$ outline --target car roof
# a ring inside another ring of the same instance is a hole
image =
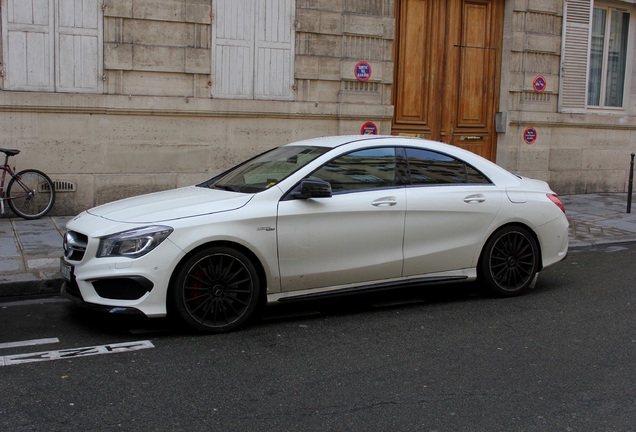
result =
[[[430,149],[443,152],[445,151],[457,154],[456,152],[474,155],[474,153],[464,150],[458,147],[436,141],[415,137],[388,135],[345,135],[341,136],[329,136],[312,138],[294,142],[287,144],[289,146],[309,146],[331,148],[336,148],[343,145],[368,143],[370,145],[382,145],[384,141],[390,141],[389,145],[406,146],[411,146],[418,147],[423,146]]]
[[[329,136],[306,139],[304,140],[293,142],[286,145],[314,146],[319,147],[335,148],[347,144],[356,142],[371,141],[393,138],[403,138],[403,137],[376,135],[346,135],[342,136]]]

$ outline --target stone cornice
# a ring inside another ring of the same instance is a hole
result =
[[[311,102],[211,99],[204,98],[141,96],[67,94],[57,93],[14,92],[0,91],[0,112],[27,112],[126,115],[187,116],[204,117],[265,118],[322,118],[345,119],[391,119],[393,111],[392,105],[377,105]]]
[[[508,125],[516,126],[554,127],[561,128],[600,129],[607,129],[636,130],[636,117],[618,112],[608,112],[604,113],[590,112],[583,114],[545,113],[537,112],[530,112],[508,111]]]

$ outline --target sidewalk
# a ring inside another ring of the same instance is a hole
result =
[[[62,238],[66,222],[73,217],[48,217],[38,220],[30,221],[14,218],[0,217],[0,298],[31,295],[49,295],[58,293],[62,282],[59,272],[59,259],[62,254]],[[636,241],[636,201],[632,213],[626,214],[627,200],[627,193],[593,194],[561,196],[570,224],[570,248]]]
[[[62,238],[66,223],[72,217],[46,217],[36,220],[24,220],[20,218],[14,218],[0,217],[0,298],[27,295],[39,295],[59,293],[62,281],[59,272],[60,257],[62,256]]]

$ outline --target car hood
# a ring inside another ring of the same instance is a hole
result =
[[[106,204],[90,209],[87,213],[112,221],[127,223],[157,223],[238,209],[249,202],[253,195],[210,189],[203,187],[190,186],[183,188],[154,193],[125,199]]]

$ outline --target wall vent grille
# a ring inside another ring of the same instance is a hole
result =
[[[57,180],[53,180],[54,188],[56,192],[76,192],[76,184],[72,182],[68,181]],[[48,191],[48,184],[44,183],[39,184],[39,189],[41,192]]]

